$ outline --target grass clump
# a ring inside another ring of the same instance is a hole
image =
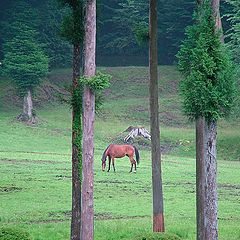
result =
[[[146,235],[146,233],[136,237],[135,240],[180,240],[182,239],[178,236],[173,234],[161,233],[147,233]]]
[[[31,238],[29,233],[20,229],[7,227],[1,227],[0,230],[0,240],[32,240],[32,238]]]

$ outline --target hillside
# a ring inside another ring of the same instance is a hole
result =
[[[149,120],[148,79],[148,68],[144,67],[110,67],[100,69],[101,71],[106,72],[112,75],[111,86],[105,92],[104,99],[104,103],[100,111],[97,115],[97,123],[107,120],[109,122],[121,122],[125,126],[115,132],[108,141],[113,141],[123,131],[130,125],[142,125],[149,129]],[[175,151],[177,155],[183,155],[194,157],[194,129],[194,124],[188,121],[188,119],[183,115],[181,107],[181,99],[178,93],[178,87],[181,77],[175,66],[161,66],[159,69],[159,108],[160,123],[162,127],[162,144],[168,148]],[[71,69],[62,69],[52,71],[37,90],[35,94],[34,101],[36,110],[39,114],[40,119],[45,120],[44,118],[48,110],[57,108],[63,109],[70,108],[59,100],[64,99],[70,99],[68,91],[71,83]],[[233,160],[240,161],[240,134],[237,130],[240,125],[240,119],[231,117],[228,121],[223,120],[219,122],[218,133],[218,155],[220,159]],[[1,78],[0,83],[1,88],[0,95],[1,103],[0,110],[4,112],[11,111],[13,115],[19,112],[22,104],[9,80]],[[187,131],[186,135],[183,133]]]
[[[37,112],[41,122],[35,126],[28,126],[16,121],[16,117],[21,109],[21,103],[16,96],[9,80],[1,78],[0,83],[0,176],[0,187],[1,207],[0,226],[15,227],[26,230],[37,240],[64,240],[69,239],[71,201],[71,111],[70,106],[59,102],[59,95],[69,96],[66,90],[71,80],[71,71],[67,69],[52,71],[36,92],[35,99]],[[136,235],[151,231],[152,197],[151,192],[151,170],[150,151],[148,145],[138,145],[141,159],[136,174],[129,174],[130,165],[127,157],[116,160],[116,172],[101,172],[101,157],[104,150],[111,142],[119,140],[121,133],[131,125],[141,125],[149,129],[148,110],[148,69],[144,67],[118,67],[114,68],[100,68],[113,76],[110,88],[105,91],[105,101],[101,110],[97,115],[95,125],[94,195],[95,221],[95,240],[132,240]],[[194,124],[188,122],[181,112],[181,105],[177,90],[180,76],[175,67],[161,66],[159,70],[160,74],[159,86],[161,129],[161,142],[164,152],[162,159],[165,215],[167,233],[175,233],[183,239],[190,240],[195,239],[195,135]],[[240,164],[240,121],[235,119],[221,120],[218,126],[218,174],[219,216],[219,240],[238,240],[240,236],[239,228]]]

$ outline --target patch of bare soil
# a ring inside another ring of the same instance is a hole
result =
[[[139,112],[140,113],[144,112],[148,112],[148,108],[145,107],[141,105],[137,105],[139,106],[135,106],[133,110],[135,112]]]
[[[149,215],[145,215],[139,216],[141,215],[134,216],[118,215],[113,215],[110,213],[104,212],[106,213],[95,213],[94,218],[97,220],[114,220],[129,219],[137,219],[148,218],[150,217]]]
[[[195,183],[191,182],[166,182],[163,184],[169,187],[184,186],[184,187],[188,186],[191,187],[195,187]]]
[[[43,224],[54,223],[58,223],[70,220],[68,219],[45,219],[41,220],[37,220],[29,221],[30,224]]]
[[[237,185],[231,184],[218,184],[218,187],[221,188],[230,190],[237,189],[235,190],[240,190],[240,185],[235,184]]]
[[[183,115],[179,113],[177,114],[173,112],[170,111],[172,109],[168,109],[170,110],[168,111],[163,111],[159,113],[159,119],[161,123],[167,126],[179,127],[184,126],[187,124],[187,120]]]
[[[45,83],[45,84],[39,87],[38,86],[36,97],[34,100],[35,100],[35,105],[37,106],[41,106],[45,104],[46,103],[52,103],[56,101],[69,101],[70,97],[70,92],[65,89],[61,88],[56,85],[49,83]]]
[[[56,153],[50,152],[39,152],[23,151],[13,151],[15,152],[11,151],[4,151],[0,150],[1,153],[18,153],[31,154],[44,155],[48,155],[63,156],[71,156],[71,154]]]
[[[98,180],[100,181],[96,181],[96,183],[101,183],[116,184],[132,184],[135,182],[133,181],[127,181],[123,180],[121,181],[115,180]]]
[[[71,211],[67,211],[63,212],[50,212],[49,214],[49,218],[51,219],[46,219],[30,221],[30,223],[35,224],[41,224],[52,223],[56,223],[60,222],[69,221],[71,217]],[[97,220],[111,220],[130,219],[138,219],[145,218],[149,218],[152,217],[147,215],[139,216],[134,216],[118,215],[114,215],[110,213],[106,212],[102,212],[104,213],[95,213],[94,215],[94,219]]]
[[[3,186],[1,187],[0,185],[0,193],[9,193],[22,191],[23,188],[14,186]]]
[[[59,180],[71,179],[73,177],[69,175],[63,175],[59,174],[61,175],[56,175],[56,178]]]
[[[219,199],[227,199],[231,200],[235,198],[235,197],[239,197],[240,195],[240,185],[230,184],[218,184],[219,191],[218,192]]]
[[[33,103],[34,107],[39,107],[43,106],[47,103],[52,103],[58,101],[68,101],[70,98],[70,93],[66,90],[55,85],[51,83],[45,83],[41,85],[42,86],[37,87],[36,92],[33,97]],[[22,107],[23,101],[21,97],[19,95],[16,90],[13,86],[9,86],[3,91],[5,91],[5,95],[3,97],[2,102],[9,105],[13,105],[18,107]]]
[[[53,161],[51,160],[39,160],[23,159],[14,159],[2,158],[1,160],[0,158],[0,162],[11,164],[17,164],[15,165],[24,164],[59,164],[64,162]]]
[[[234,216],[230,216],[228,217],[218,217],[218,220],[232,221],[240,221],[240,217]]]

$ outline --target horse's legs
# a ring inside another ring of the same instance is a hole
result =
[[[134,164],[134,161],[133,156],[129,156],[130,161],[131,165],[130,174],[132,172]]]
[[[107,173],[108,172],[110,171],[111,158],[112,157],[108,156],[109,164]]]
[[[134,165],[134,172],[136,172],[136,162],[133,157],[132,155],[131,157],[129,157],[131,164],[131,169],[130,171],[131,173]]]
[[[131,173],[133,168],[133,164],[131,162],[131,168],[129,172],[130,173]]]
[[[115,161],[113,157],[112,159],[112,165],[115,173]]]

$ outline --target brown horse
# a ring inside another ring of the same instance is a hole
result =
[[[108,171],[109,173],[110,169],[110,165],[112,160],[112,165],[115,173],[115,158],[121,158],[127,156],[128,156],[130,160],[131,166],[130,172],[132,172],[134,165],[134,171],[136,172],[136,161],[139,165],[140,156],[139,158],[139,153],[136,147],[131,145],[120,145],[110,144],[105,150],[102,156],[102,171],[105,171],[106,165],[106,158],[108,157],[109,162]],[[135,152],[136,160],[135,162],[135,160],[133,156]]]

